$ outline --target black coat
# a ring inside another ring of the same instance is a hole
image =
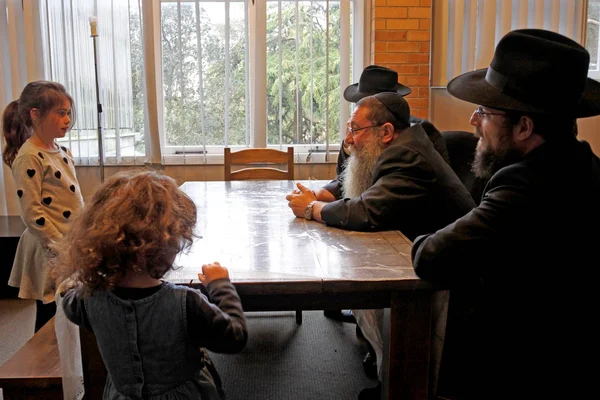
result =
[[[569,138],[557,143],[548,142],[528,154],[522,161],[501,169],[488,181],[480,205],[463,217],[433,234],[415,239],[412,254],[415,271],[422,278],[450,288],[450,307],[438,395],[460,394],[467,399],[501,398],[505,399],[536,398],[584,399],[595,380],[591,370],[580,358],[588,356],[595,362],[598,352],[596,324],[598,300],[593,272],[600,264],[596,250],[600,243],[600,160],[593,153],[588,144]]]
[[[336,179],[324,187],[339,199],[326,205],[321,209],[321,217],[328,225],[346,229],[364,231],[394,229],[399,230],[411,240],[420,234],[438,229],[462,216],[472,209],[475,205],[470,195],[451,168],[434,147],[431,140],[420,125],[414,125],[401,133],[381,154],[374,167],[372,185],[360,197],[340,199],[342,183]]]

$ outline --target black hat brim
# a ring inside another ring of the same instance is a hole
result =
[[[505,93],[492,86],[485,80],[487,68],[471,71],[458,76],[453,79],[448,83],[447,88],[448,92],[455,97],[468,102],[498,109],[510,110],[543,114],[547,114],[560,112],[564,115],[570,114],[575,118],[582,118],[600,115],[600,83],[592,79],[588,78],[587,79],[584,91],[580,101],[576,104],[566,104],[557,102],[555,109],[550,109],[546,107],[533,105],[527,102],[520,100]]]
[[[380,93],[382,92],[363,92],[359,91],[358,87],[359,83],[354,83],[356,84],[349,85],[344,91],[343,95],[345,99],[350,102],[355,103],[365,97]],[[390,92],[395,92],[401,96],[405,96],[411,93],[412,89],[404,85],[397,83],[395,87],[391,88]]]

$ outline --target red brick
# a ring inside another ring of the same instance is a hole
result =
[[[408,59],[406,59],[408,63],[429,63],[429,54],[427,53],[411,53],[406,55]]]
[[[411,87],[418,86],[429,86],[429,77],[427,76],[407,76],[406,81],[407,86]]]
[[[411,18],[422,18],[426,19],[431,18],[431,7],[410,7],[408,10],[408,17]]]
[[[407,55],[403,53],[396,53],[392,54],[388,53],[381,53],[379,54],[375,54],[374,59],[374,63],[380,65],[388,63],[405,63],[407,59]]]
[[[386,51],[387,42],[383,41],[376,41],[372,44],[374,44],[374,49],[376,53],[382,53]]]
[[[375,19],[373,25],[375,30],[385,30],[387,27],[386,20],[384,19]]]
[[[422,53],[429,53],[430,51],[430,43],[429,41],[427,42],[420,42],[419,45],[419,52]]]
[[[390,6],[419,6],[420,4],[420,0],[387,0],[387,5]]]
[[[386,24],[385,29],[396,30],[400,30],[404,29],[409,30],[419,30],[419,19],[402,19],[396,20],[392,19],[388,19]]]
[[[419,44],[415,42],[387,42],[386,51],[392,53],[396,52],[407,53],[417,53],[419,50]]]
[[[408,31],[407,34],[407,40],[410,41],[425,42],[429,42],[431,38],[430,36],[430,32],[429,31],[417,30],[413,31]]]
[[[409,75],[419,75],[420,67],[419,65],[407,64],[402,64],[400,65],[399,65],[394,68],[398,73],[400,76],[400,74]]]
[[[416,109],[415,110],[411,109],[411,114],[419,118],[426,119],[428,118],[429,109]]]
[[[376,31],[374,36],[376,41],[405,41],[407,36],[407,31],[392,31],[385,30],[381,31]]]
[[[408,9],[404,7],[376,7],[374,11],[375,18],[385,18],[389,19],[396,18],[400,18],[405,19],[408,15]]]

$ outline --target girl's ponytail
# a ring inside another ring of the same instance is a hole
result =
[[[19,103],[17,99],[8,105],[5,110],[2,117],[2,131],[5,141],[5,147],[2,156],[4,163],[11,167],[16,156],[20,148],[23,144],[31,135],[31,131],[22,120],[19,114]]]

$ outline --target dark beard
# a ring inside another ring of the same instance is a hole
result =
[[[521,152],[513,147],[511,143],[505,142],[507,147],[499,151],[495,152],[487,148],[482,150],[478,147],[476,151],[472,166],[472,170],[478,178],[486,180],[490,179],[498,170],[522,160],[523,156]]]

